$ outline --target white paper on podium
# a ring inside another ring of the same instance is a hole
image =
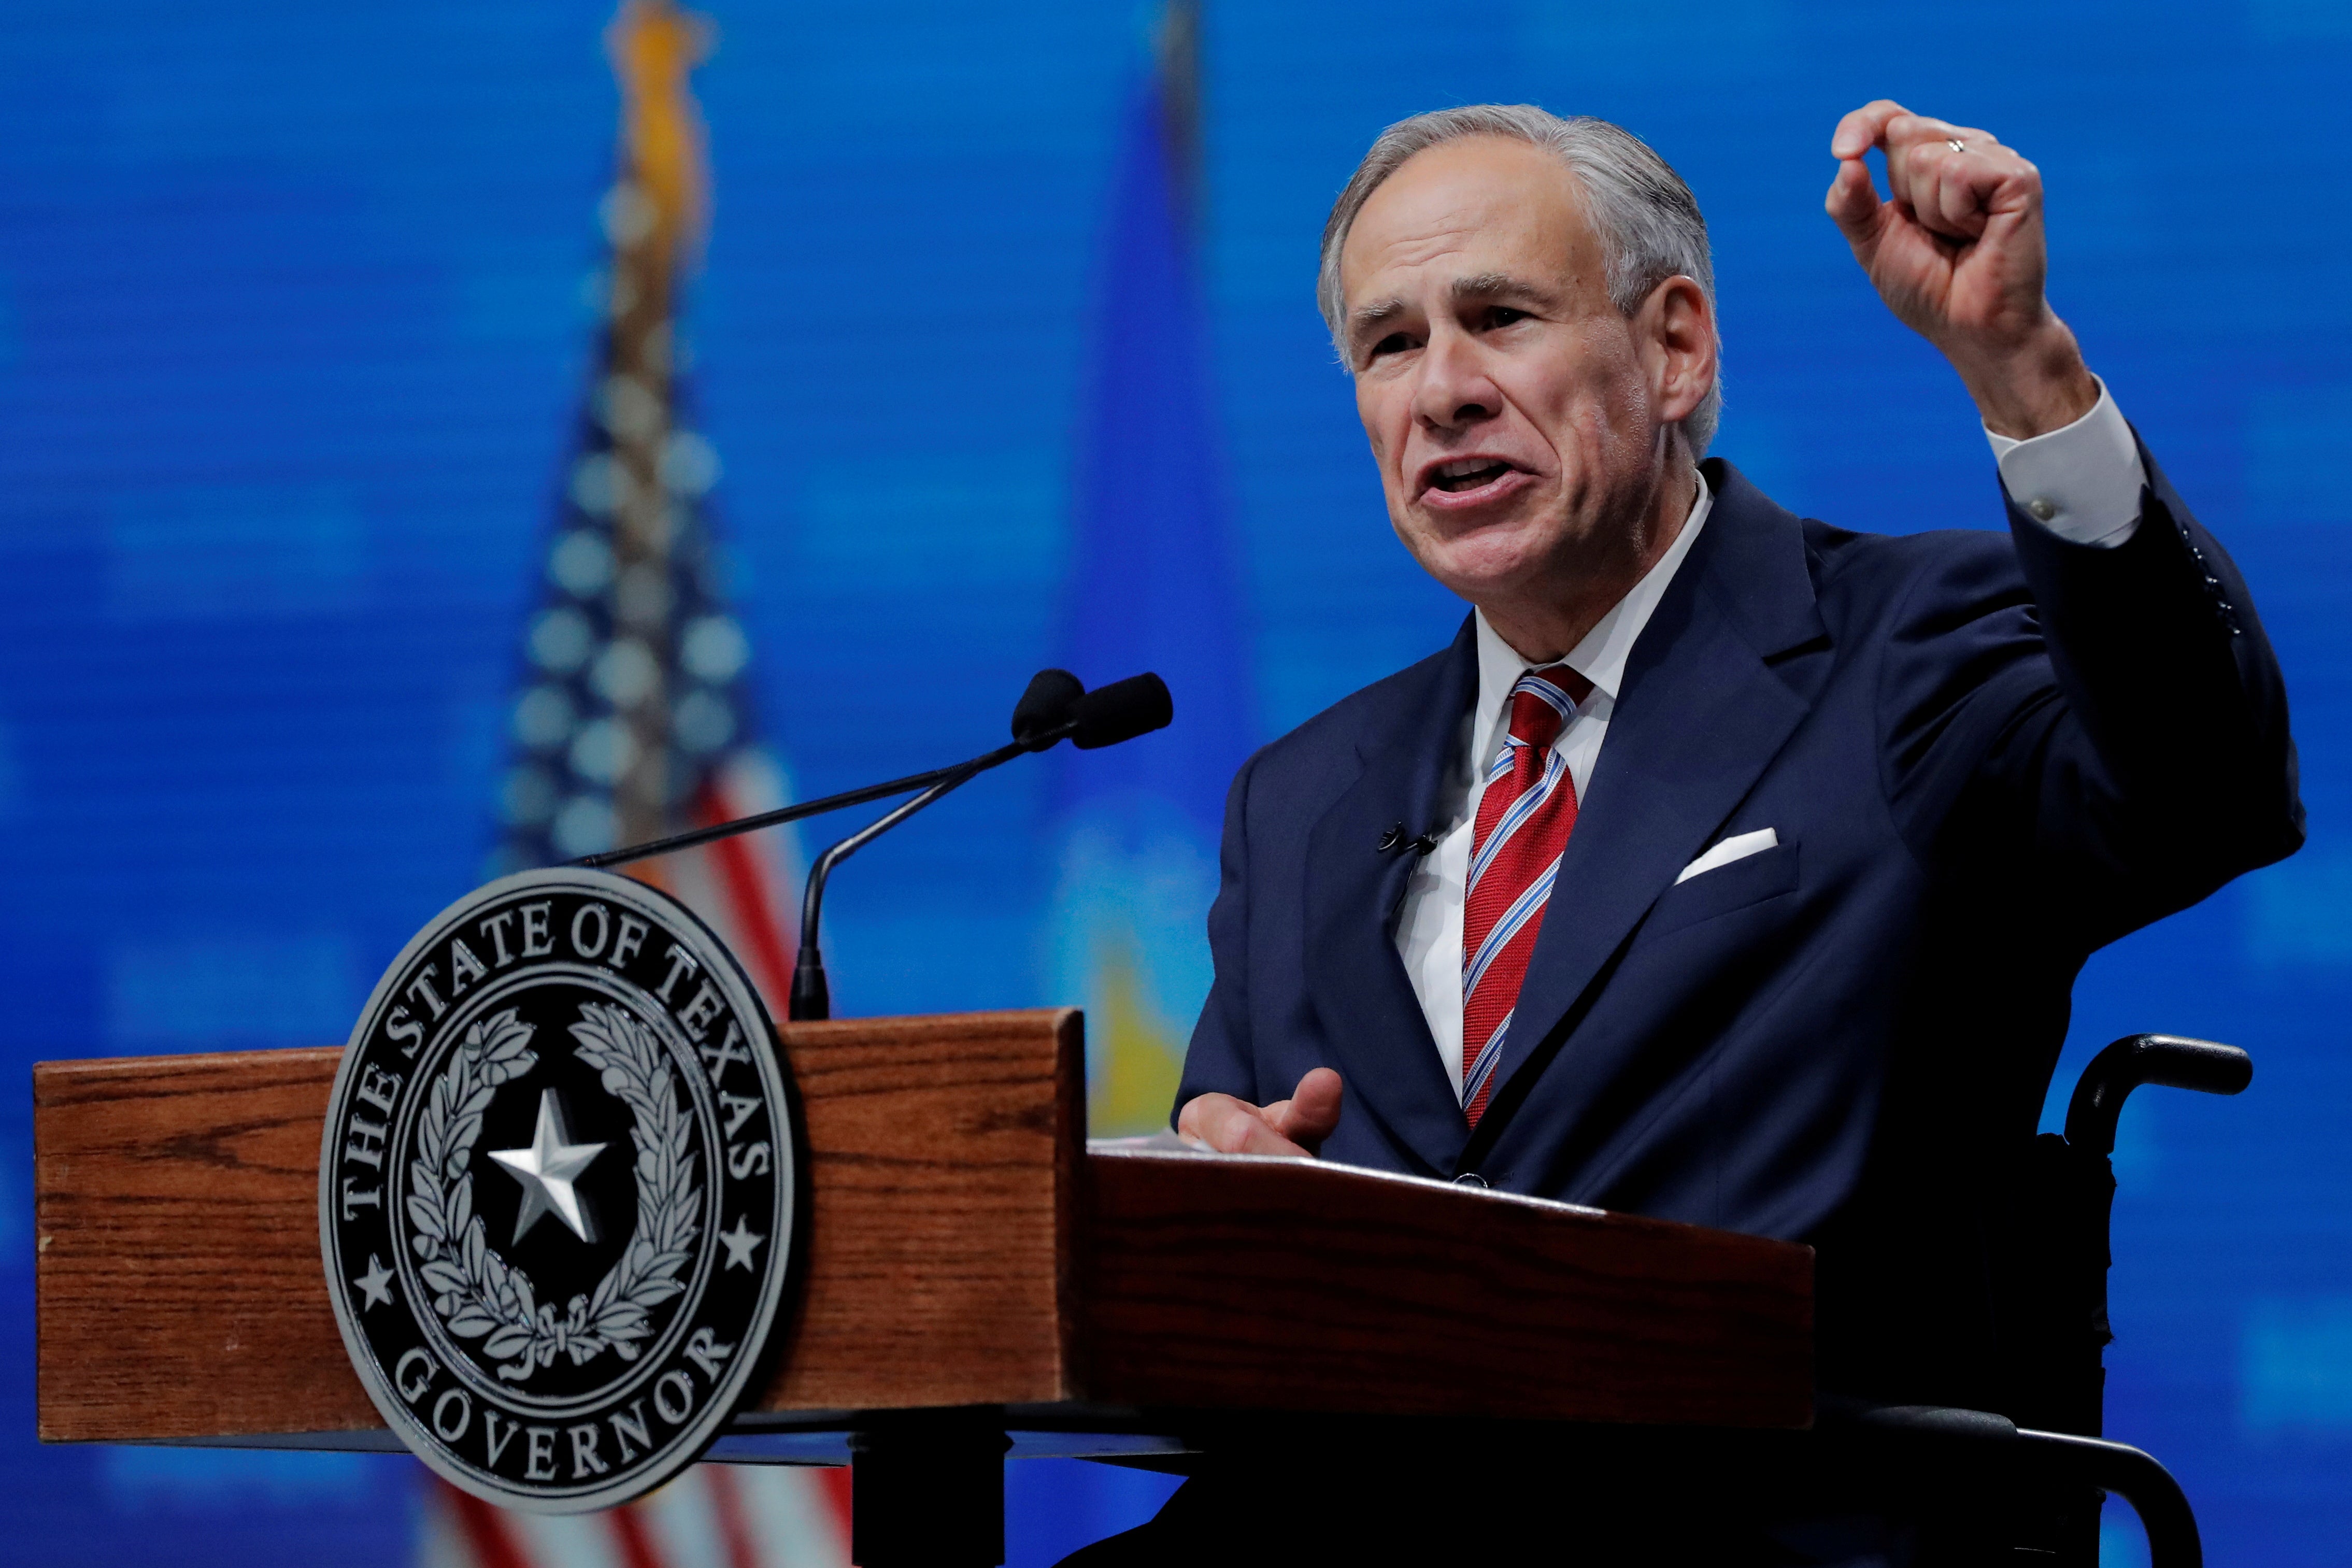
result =
[[[1089,1152],[1157,1152],[1206,1154],[1216,1152],[1203,1143],[1187,1138],[1171,1130],[1163,1130],[1146,1135],[1112,1138],[1088,1138],[1087,1145]]]

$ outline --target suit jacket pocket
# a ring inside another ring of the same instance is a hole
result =
[[[1798,844],[1786,842],[1671,886],[1654,903],[1641,935],[1654,938],[1734,911],[1794,889],[1798,884]]]

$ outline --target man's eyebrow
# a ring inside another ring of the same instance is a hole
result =
[[[1349,318],[1351,336],[1391,321],[1405,313],[1408,305],[1401,297],[1391,297],[1362,306],[1351,312]]]
[[[1454,279],[1449,286],[1449,295],[1457,303],[1475,300],[1519,299],[1549,304],[1557,300],[1556,292],[1528,280],[1496,271]]]

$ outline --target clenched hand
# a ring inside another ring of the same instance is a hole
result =
[[[2040,171],[1986,131],[1918,115],[1884,99],[1845,115],[1833,135],[1832,152],[1841,163],[1824,204],[1879,293],[1896,316],[1939,348],[1960,374],[1990,429],[2022,439],[2059,428],[2091,410],[2099,394],[2071,332],[2052,310],[2043,293],[2047,262]],[[1882,201],[1864,157],[1874,146],[1885,151],[1891,194]]]

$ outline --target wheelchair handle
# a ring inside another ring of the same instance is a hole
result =
[[[2071,1098],[2064,1128],[2067,1144],[2105,1157],[2112,1154],[2121,1110],[2132,1090],[2147,1084],[2235,1096],[2249,1085],[2253,1072],[2250,1056],[2241,1048],[2213,1042],[2163,1035],[2140,1035],[2121,1038],[2104,1047],[2085,1068]]]

